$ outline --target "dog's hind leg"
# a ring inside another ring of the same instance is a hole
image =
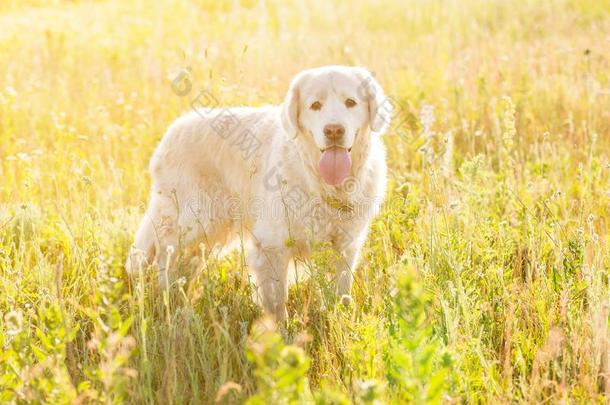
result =
[[[133,277],[139,273],[151,263],[155,255],[155,251],[154,226],[149,214],[147,212],[142,219],[138,228],[133,245],[131,247],[125,266],[128,275]]]
[[[149,207],[142,219],[126,265],[127,272],[133,276],[155,262],[159,271],[159,281],[161,286],[165,287],[167,283],[167,274],[171,267],[173,258],[172,254],[179,242],[177,225],[179,212],[176,205],[169,196],[157,192],[152,195]]]

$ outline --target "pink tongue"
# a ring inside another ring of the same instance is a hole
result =
[[[350,174],[351,164],[351,160],[348,152],[343,148],[333,147],[324,151],[319,162],[319,168],[321,175],[325,182],[333,186],[340,185],[346,177]]]

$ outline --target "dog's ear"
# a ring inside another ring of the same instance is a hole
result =
[[[358,90],[360,96],[368,101],[370,124],[371,130],[379,134],[383,134],[389,125],[393,111],[392,102],[386,96],[381,86],[369,71],[363,68],[357,68],[358,74],[361,80],[361,83]]]
[[[300,84],[305,74],[301,73],[296,76],[292,80],[282,106],[281,118],[283,127],[286,133],[291,137],[296,137],[299,130],[299,96],[300,98],[299,90]]]

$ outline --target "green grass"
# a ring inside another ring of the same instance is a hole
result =
[[[0,343],[0,402],[234,403],[249,400],[253,403],[423,403],[608,402],[610,394],[610,254],[607,237],[610,230],[610,4],[607,0],[503,1],[498,0],[349,2],[315,0],[290,6],[278,0],[256,1],[22,1],[0,0]],[[162,294],[153,281],[142,278],[129,286],[122,265],[146,202],[150,181],[146,170],[150,154],[169,123],[188,107],[199,91],[205,88],[223,105],[280,103],[291,77],[303,68],[332,63],[364,65],[372,70],[399,107],[386,142],[391,182],[386,206],[372,228],[355,283],[352,306],[340,306],[327,279],[329,254],[322,247],[307,265],[313,277],[290,290],[289,320],[278,335],[253,303],[240,252],[221,260],[204,254],[188,282]],[[193,89],[181,97],[172,90],[171,79],[188,66]]]

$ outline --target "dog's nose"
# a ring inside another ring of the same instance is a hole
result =
[[[323,132],[324,130],[324,134],[328,139],[335,140],[341,138],[344,134],[345,133],[345,129],[343,125],[339,124],[329,124],[324,127]]]

